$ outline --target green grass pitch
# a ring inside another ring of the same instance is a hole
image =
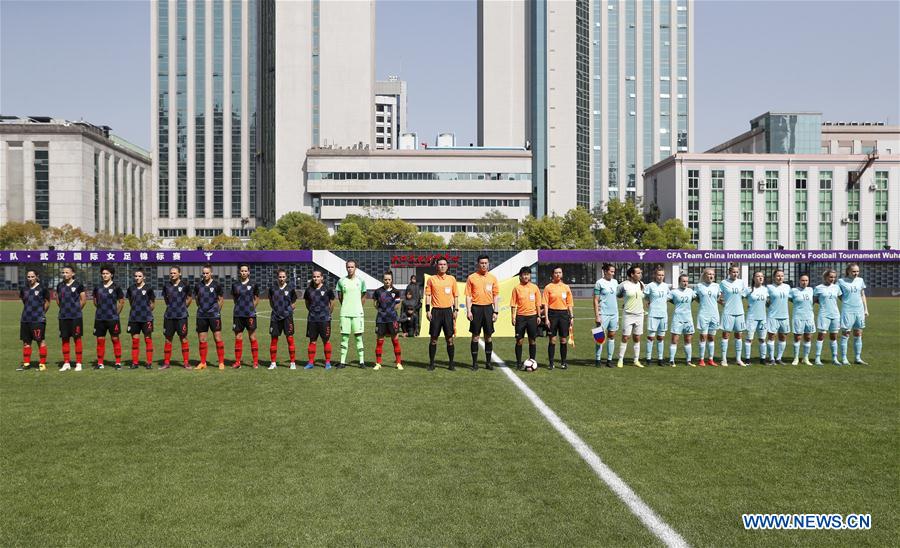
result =
[[[402,340],[406,370],[251,370],[112,370],[59,373],[55,367],[61,356],[54,304],[48,316],[50,367],[47,372],[15,372],[22,355],[18,335],[19,302],[0,302],[0,504],[0,545],[230,545],[245,544],[360,545],[654,545],[658,542],[538,413],[501,371],[426,371],[427,340]],[[570,369],[518,374],[633,490],[689,543],[698,546],[775,545],[888,546],[900,536],[900,300],[872,299],[863,357],[872,365],[845,367],[593,368],[590,301],[577,302],[577,346],[570,353]],[[871,531],[743,531],[740,514],[745,513],[872,513]],[[508,363],[514,360],[512,339],[496,339],[493,350]],[[297,362],[306,363],[305,320],[297,321]],[[268,321],[265,312],[260,321],[261,363],[268,364]],[[457,362],[468,363],[468,337],[459,338]],[[374,359],[373,323],[365,337],[368,363]],[[95,358],[93,337],[85,337],[85,360]],[[155,359],[162,359],[162,333],[155,333]],[[546,364],[546,339],[539,340],[538,362]],[[226,331],[226,357],[232,360],[233,336]],[[130,361],[130,340],[123,336],[124,361]],[[191,332],[192,359],[197,360],[197,336]],[[230,328],[231,303],[227,301],[223,322]],[[86,328],[90,332],[94,310],[88,304]],[[280,364],[288,362],[282,338]],[[442,341],[437,360],[446,359]]]

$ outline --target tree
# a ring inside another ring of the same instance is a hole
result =
[[[495,232],[505,232],[518,233],[518,222],[510,218],[498,210],[494,209],[487,213],[475,223],[479,233],[484,234],[489,234]]]
[[[288,241],[281,233],[274,229],[268,229],[264,227],[257,227],[251,235],[247,244],[247,249],[258,250],[278,250],[291,249]]]
[[[418,232],[416,226],[410,223],[397,219],[377,219],[372,223],[368,232],[366,233],[368,241],[368,247],[372,249],[406,249],[414,247]]]
[[[348,222],[346,220],[339,225],[332,239],[334,247],[338,249],[365,249],[368,243],[366,235],[360,227],[354,222]]]
[[[665,248],[670,249],[694,249],[695,247],[691,242],[691,231],[684,225],[680,219],[674,218],[670,218],[665,222],[661,228],[666,242]]]
[[[518,244],[521,249],[558,249],[562,248],[564,243],[562,233],[562,219],[554,215],[552,216],[546,216],[540,219],[529,216],[524,219],[521,224],[522,228],[522,234]]]
[[[414,247],[419,250],[442,249],[446,248],[446,243],[443,237],[433,233],[427,232],[420,232],[416,235]]]
[[[243,248],[243,243],[239,237],[228,235],[221,233],[212,238],[208,244],[208,248],[214,250],[239,250]]]
[[[290,247],[300,249],[327,249],[331,243],[331,239],[325,224],[309,214],[298,212],[289,212],[279,218],[273,229],[285,237]]]
[[[493,232],[482,236],[482,240],[485,248],[492,249],[516,249],[518,246],[518,235],[512,232],[503,231],[499,232]]]
[[[190,250],[194,250],[198,248],[209,249],[209,240],[201,237],[193,236],[177,236],[172,242],[172,249]]]
[[[448,246],[449,249],[458,250],[472,250],[483,249],[483,242],[481,238],[475,237],[462,232],[459,232],[452,235],[449,241]]]
[[[16,222],[12,221],[0,226],[0,249],[37,249],[43,247],[43,236],[41,226],[32,221],[24,222]]]
[[[563,247],[567,249],[596,249],[597,241],[593,233],[594,220],[590,213],[585,209],[579,207],[568,211],[562,219],[562,223]]]
[[[89,246],[96,249],[121,249],[122,247],[124,235],[118,234],[113,234],[106,232],[101,232],[94,236]]]
[[[667,248],[666,238],[661,228],[655,223],[649,223],[643,234],[641,246],[640,247],[644,249],[663,249]]]
[[[47,247],[52,246],[59,250],[68,250],[85,249],[95,247],[95,238],[85,232],[80,228],[76,228],[69,224],[59,227],[51,227],[43,231],[43,247]]]
[[[140,236],[128,234],[122,237],[122,248],[129,250],[154,249],[159,249],[161,246],[161,240],[152,233],[146,233]]]
[[[616,249],[637,249],[641,247],[643,234],[647,227],[646,223],[640,210],[635,202],[630,200],[625,201],[611,200],[607,204],[605,212],[599,208],[594,209],[594,216],[600,227],[597,235],[597,239],[601,246]]]

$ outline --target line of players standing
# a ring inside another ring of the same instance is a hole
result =
[[[596,365],[612,366],[616,333],[619,329],[618,298],[624,299],[623,330],[617,365],[622,368],[629,338],[634,344],[633,364],[640,368],[640,337],[643,333],[644,316],[647,316],[646,360],[652,361],[654,341],[657,348],[657,365],[664,365],[664,340],[667,329],[671,334],[668,364],[674,367],[678,343],[682,338],[686,364],[692,366],[692,338],[695,331],[691,302],[698,299],[699,307],[696,325],[699,332],[699,366],[717,366],[714,356],[716,331],[722,328],[720,364],[728,366],[727,358],[732,334],[736,345],[735,362],[741,366],[750,364],[752,337],[758,337],[760,363],[782,364],[788,335],[794,333],[793,365],[800,363],[811,365],[810,359],[813,335],[818,331],[816,339],[815,365],[822,365],[821,357],[825,338],[830,338],[832,364],[849,366],[848,345],[851,332],[854,337],[855,364],[867,365],[862,358],[862,333],[868,313],[864,282],[858,264],[847,265],[844,278],[838,279],[836,271],[829,269],[822,274],[822,283],[812,289],[809,274],[802,274],[793,289],[784,280],[784,271],[775,269],[767,286],[764,272],[755,272],[749,288],[739,276],[739,267],[731,265],[727,278],[716,284],[714,269],[704,269],[702,282],[691,286],[687,274],[680,275],[677,287],[672,288],[664,282],[664,270],[660,267],[654,271],[653,282],[643,285],[641,268],[628,268],[626,280],[620,283],[615,279],[615,266],[608,264],[602,266],[603,277],[595,283],[594,308],[596,325],[606,334],[607,353],[604,359],[602,342],[596,346]],[[671,330],[668,324],[667,302],[674,303]],[[793,303],[793,322],[789,317],[788,302]],[[814,322],[814,303],[819,305],[818,316]],[[649,311],[644,310],[644,302],[649,302]],[[745,314],[744,299],[748,306]]]

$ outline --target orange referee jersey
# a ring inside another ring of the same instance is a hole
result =
[[[534,284],[530,282],[526,284],[519,284],[514,287],[511,297],[511,307],[516,309],[516,316],[530,316],[538,314],[538,311],[542,304],[542,299],[540,289]]]
[[[545,286],[543,295],[544,301],[550,310],[568,310],[568,308],[573,306],[573,300],[571,291],[568,285],[562,282],[556,283],[551,282]]]
[[[458,296],[458,292],[456,279],[451,275],[448,274],[443,276],[436,275],[429,277],[426,285],[425,292],[426,299],[430,298],[430,305],[434,308],[453,308],[453,299]]]
[[[492,274],[488,272],[483,275],[477,272],[468,276],[465,291],[465,295],[472,298],[473,305],[492,305],[495,297],[499,296],[499,284],[496,277]]]

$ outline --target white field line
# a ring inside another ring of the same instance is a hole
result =
[[[575,450],[597,475],[647,528],[653,534],[669,547],[688,547],[689,545],[673,528],[666,523],[610,468],[606,465],[587,443],[583,440],[514,372],[493,352],[491,360],[498,364],[505,375],[528,399],[544,417]],[[478,342],[484,348],[483,340]]]

